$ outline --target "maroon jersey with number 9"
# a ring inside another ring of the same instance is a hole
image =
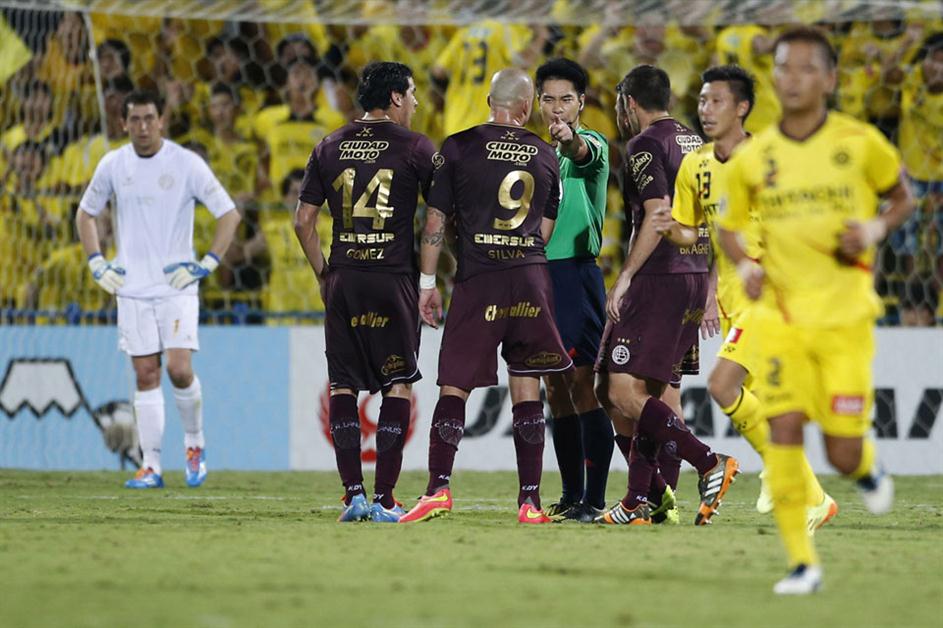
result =
[[[540,231],[543,218],[556,219],[561,192],[558,161],[555,152],[543,139],[524,128],[494,123],[486,123],[449,136],[434,159],[436,168],[428,204],[449,216],[455,215],[458,234],[458,264],[456,283],[481,273],[529,264],[545,263],[544,243]]]

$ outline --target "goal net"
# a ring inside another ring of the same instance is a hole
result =
[[[939,295],[943,278],[943,18],[937,0],[708,1],[704,0],[187,0],[0,0],[0,333],[0,368],[12,373],[12,363],[39,341],[46,356],[64,328],[83,327],[92,348],[96,331],[115,322],[114,302],[92,282],[72,224],[78,201],[102,155],[127,141],[121,126],[121,101],[134,88],[151,88],[165,97],[165,135],[203,155],[235,201],[245,220],[220,269],[201,288],[202,317],[207,324],[269,326],[318,324],[324,306],[293,231],[291,215],[310,150],[325,134],[357,116],[356,77],[370,60],[402,60],[413,68],[420,105],[413,127],[439,142],[456,129],[447,81],[468,73],[486,90],[485,69],[493,56],[523,63],[531,71],[545,59],[561,55],[579,60],[591,74],[583,122],[612,139],[613,164],[600,265],[610,286],[624,263],[626,226],[620,191],[618,136],[612,114],[614,84],[637,62],[662,66],[672,78],[673,113],[695,129],[699,73],[714,63],[738,63],[758,77],[759,99],[748,125],[753,132],[776,117],[779,107],[772,93],[769,43],[789,24],[815,24],[827,31],[839,53],[839,82],[834,107],[879,127],[901,150],[919,206],[911,221],[882,244],[874,277],[885,308],[882,325],[931,326],[943,318]],[[125,401],[130,395],[103,393],[101,401],[68,406],[95,418],[101,428],[124,421],[125,407],[107,403]],[[193,242],[198,256],[210,247],[215,221],[206,209],[198,206]],[[54,398],[35,390],[25,407],[17,392],[0,406],[9,416],[27,406],[41,415]],[[135,446],[113,428],[109,447],[128,454]],[[107,215],[98,224],[105,248],[114,250],[111,221]],[[322,243],[330,242],[330,220],[318,221]],[[466,38],[456,54],[443,55],[453,38]],[[125,365],[107,363],[133,387]],[[75,358],[103,359],[78,347]],[[62,383],[65,366],[47,365]],[[481,32],[500,32],[500,37],[481,38]],[[433,69],[447,80],[431,80]]]

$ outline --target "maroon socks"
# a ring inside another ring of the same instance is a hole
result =
[[[411,403],[409,399],[386,396],[382,403],[377,427],[376,440],[377,456],[374,501],[389,509],[395,505],[393,491],[401,471],[404,440],[409,427]]]
[[[435,406],[430,434],[429,461],[429,480],[426,491],[426,495],[432,495],[441,488],[448,486],[453,467],[458,445],[464,433],[465,415],[465,401],[457,396],[446,395],[441,397]]]
[[[676,455],[690,464],[702,475],[714,467],[717,463],[717,459],[708,446],[695,437],[687,427],[675,414],[670,407],[657,398],[650,397],[644,406],[637,427],[637,435],[646,436],[659,445],[663,445],[673,440],[676,445]]]
[[[515,404],[512,409],[513,421],[513,438],[516,452],[520,489],[519,487],[518,506],[529,500],[535,508],[540,509],[539,487],[541,478],[543,453],[546,427],[543,412],[543,404],[539,401],[526,401]]]
[[[349,504],[351,498],[355,495],[364,493],[361,460],[361,432],[357,400],[355,396],[347,394],[339,394],[330,397],[329,410],[329,420],[337,467],[342,482],[345,488],[345,502]]]

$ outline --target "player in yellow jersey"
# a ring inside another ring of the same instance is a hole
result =
[[[485,20],[466,26],[455,33],[436,61],[431,72],[434,83],[445,91],[443,134],[447,136],[486,121],[490,114],[487,100],[490,79],[496,71],[513,65],[526,70],[535,62],[549,36],[549,31],[543,25],[532,29],[520,24],[509,24],[495,20]]]
[[[719,63],[734,64],[740,65],[753,75],[756,82],[756,99],[749,122],[745,125],[747,132],[756,133],[777,120],[780,114],[780,106],[774,94],[771,76],[771,61],[770,53],[773,37],[766,27],[748,24],[735,24],[726,27],[717,34],[715,56]]]
[[[810,419],[821,425],[828,460],[839,472],[856,480],[867,508],[874,513],[887,513],[893,503],[893,482],[876,461],[874,443],[866,436],[871,425],[873,337],[874,322],[880,308],[871,271],[876,243],[905,220],[914,207],[900,168],[900,154],[877,129],[843,114],[827,110],[827,101],[836,86],[836,60],[828,39],[818,30],[802,28],[784,32],[774,45],[774,81],[783,112],[781,120],[755,136],[727,164],[719,234],[722,245],[743,278],[747,295],[759,302],[751,310],[751,328],[760,340],[755,362],[756,389],[772,434],[764,462],[775,506],[774,515],[789,558],[791,573],[773,587],[776,594],[809,594],[821,588],[822,572],[805,520],[809,486],[803,476],[803,425]],[[763,254],[761,265],[749,258],[739,238],[751,225],[751,212],[757,217]],[[878,201],[885,197],[887,209],[879,215]]]
[[[905,273],[909,274],[913,269],[915,257],[925,254],[936,259],[939,271],[943,271],[943,131],[943,31],[928,36],[918,53],[913,66],[902,76],[899,144],[918,209],[902,228],[892,235],[890,243]]]
[[[710,376],[708,387],[711,395],[735,427],[761,457],[765,457],[769,438],[769,427],[758,399],[752,390],[753,355],[757,340],[749,323],[748,299],[744,293],[736,268],[720,251],[717,236],[718,207],[724,191],[723,179],[728,159],[749,137],[743,126],[754,102],[754,80],[748,72],[735,64],[710,68],[701,75],[703,85],[699,96],[698,115],[705,133],[712,141],[684,157],[676,181],[672,207],[664,206],[653,218],[653,227],[661,234],[680,246],[689,247],[697,243],[700,225],[707,223],[714,251],[713,273],[716,277],[716,303],[712,303],[713,295],[708,296],[707,311],[719,309],[720,330],[726,340],[720,350],[717,362]],[[837,513],[837,504],[825,493],[804,456],[802,472],[808,483],[808,528],[811,533]],[[745,252],[752,259],[760,259],[761,253],[756,226],[752,224],[744,235]],[[769,513],[773,505],[764,481],[757,505],[758,512]]]

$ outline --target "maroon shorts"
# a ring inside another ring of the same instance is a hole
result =
[[[467,390],[497,384],[497,350],[498,344],[511,376],[538,376],[566,371],[572,368],[572,360],[566,353],[554,320],[551,282],[545,264],[533,264],[476,275],[455,285],[440,349],[438,384],[452,386]]]
[[[361,271],[344,268],[334,268],[327,274],[325,295],[326,299],[325,333],[326,353],[331,388],[350,388],[375,393],[397,383],[413,383],[421,378],[418,366],[419,334],[418,289],[417,276],[409,273],[403,274]]]
[[[617,324],[610,321],[604,332],[596,365],[596,372],[626,373],[639,377],[664,383],[679,382],[686,355],[697,345],[700,322],[703,317],[708,285],[708,273],[639,275],[634,277],[622,305],[620,320]]]

